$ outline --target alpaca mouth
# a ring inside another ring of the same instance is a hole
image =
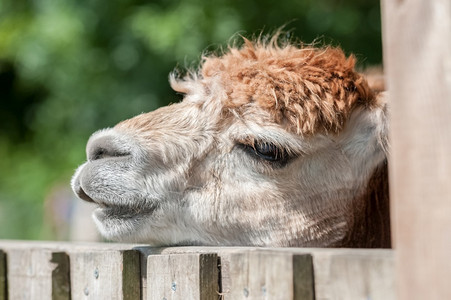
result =
[[[151,214],[155,211],[157,207],[156,205],[148,207],[131,206],[121,205],[113,205],[109,206],[105,205],[100,205],[94,212],[94,216],[101,221],[107,219],[133,219],[142,218]]]
[[[157,206],[156,204],[151,204],[144,201],[136,201],[132,204],[128,205],[122,204],[114,204],[106,203],[103,201],[95,200],[88,195],[80,186],[77,190],[78,197],[87,202],[94,203],[98,206],[95,211],[96,217],[100,219],[111,218],[120,218],[124,219],[131,218],[135,218],[140,215],[148,215],[152,213],[156,210]]]
[[[76,191],[77,196],[81,199],[88,202],[95,203],[97,202],[95,201],[87,194],[86,193],[80,186]]]

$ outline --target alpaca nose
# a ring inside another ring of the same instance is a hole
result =
[[[86,150],[88,160],[91,161],[107,158],[118,157],[123,157],[128,156],[131,154],[128,148],[121,139],[113,134],[105,134],[105,132],[100,132],[93,135],[88,142]]]

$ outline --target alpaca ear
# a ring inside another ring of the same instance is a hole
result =
[[[379,164],[386,159],[388,152],[388,128],[389,130],[388,117],[387,92],[377,94],[376,105],[369,107],[363,107],[355,109],[351,115],[343,131],[339,136],[338,141],[343,152],[348,158],[351,163],[355,168],[356,174],[362,174],[362,172],[368,172],[374,168]]]

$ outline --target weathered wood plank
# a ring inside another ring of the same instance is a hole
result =
[[[219,295],[218,276],[218,259],[216,254],[176,254],[172,255],[152,255],[147,258],[147,300],[178,299],[194,299],[209,300],[218,299]]]
[[[338,253],[334,251],[330,252],[319,252],[314,254],[315,290],[317,300],[335,299],[352,300],[368,299],[375,300],[391,300],[395,298],[394,261],[390,251],[375,251],[368,253],[350,250],[349,253],[344,252]]]
[[[70,299],[69,256],[63,252],[56,252],[44,249],[15,249],[7,252],[7,283],[8,299]]]
[[[451,95],[451,0],[407,0],[401,1],[383,0],[382,4],[384,65],[389,92],[391,111],[391,147],[390,176],[393,234],[396,253],[396,268],[399,299],[451,299],[450,281],[451,277],[451,199]]]
[[[83,250],[81,251],[75,251],[70,253],[71,261],[71,294],[73,299],[92,299],[99,300],[103,299],[108,300],[115,299],[122,300],[136,300],[140,299],[140,274],[139,253],[133,250],[121,250],[87,251]]]
[[[5,253],[1,250],[0,251],[0,300],[6,300],[6,276],[6,257]]]
[[[301,255],[293,255],[289,253],[249,252],[230,254],[228,265],[223,266],[222,272],[228,273],[227,276],[231,283],[226,283],[223,276],[224,287],[223,290],[224,299],[301,299],[305,300],[314,299],[314,288],[312,258],[309,254]]]

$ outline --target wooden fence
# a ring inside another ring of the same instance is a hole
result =
[[[0,299],[142,299],[157,300],[184,299],[226,300],[251,299],[318,299],[342,299],[387,300],[394,299],[395,292],[392,250],[281,248],[202,247],[151,248],[143,245],[40,242],[0,241]]]

